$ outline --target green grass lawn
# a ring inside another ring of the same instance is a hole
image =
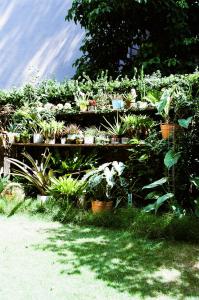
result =
[[[58,223],[39,219],[36,215],[35,217],[16,215],[10,218],[0,217],[0,300],[7,300],[41,300],[119,300],[142,299],[199,299],[199,245],[172,242],[161,240],[152,241],[135,237],[127,231],[98,228],[92,226],[62,225]]]
[[[76,227],[71,225],[48,231],[48,239],[44,244],[36,246],[36,249],[55,252],[61,265],[61,273],[64,275],[81,274],[82,268],[86,267],[95,273],[97,278],[103,281],[109,286],[122,292],[127,292],[131,295],[139,299],[159,298],[161,294],[171,299],[185,299],[191,297],[197,297],[199,300],[199,246],[180,243],[174,243],[162,241],[152,241],[135,238],[127,232],[104,229],[100,229],[93,227]],[[86,277],[85,279],[85,290],[86,288]]]

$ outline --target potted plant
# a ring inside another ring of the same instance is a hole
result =
[[[26,130],[25,130],[21,132],[20,135],[20,141],[23,143],[29,143],[30,141],[30,137],[31,137],[30,133]]]
[[[75,94],[75,100],[76,104],[80,109],[81,113],[82,112],[88,111],[87,110],[89,103],[89,97],[90,95],[86,93],[81,92],[81,90],[78,90]]]
[[[102,124],[103,127],[107,130],[109,135],[111,135],[111,143],[114,144],[119,144],[120,142],[121,137],[124,136],[125,132],[126,132],[126,128],[125,128],[123,123],[119,121],[119,118],[118,113],[116,119],[114,116],[114,124],[112,124],[104,117],[105,122],[106,120],[107,125]]]
[[[160,126],[163,140],[164,139],[169,139],[170,136],[174,135],[177,128],[177,124],[172,123],[170,119],[170,112],[172,99],[171,94],[171,90],[167,89],[165,89],[158,103],[156,103],[156,107],[158,111],[158,114],[161,115],[164,120],[164,123],[161,123]]]
[[[84,131],[84,143],[87,144],[94,144],[95,137],[97,132],[97,129],[94,127],[89,127],[91,128],[86,128]]]
[[[104,144],[109,144],[110,140],[109,136],[106,131],[98,130],[98,131],[95,138],[95,143],[97,144],[106,145]]]
[[[123,97],[125,104],[126,108],[136,108],[136,98],[137,96],[136,91],[135,89],[131,89],[131,92],[123,95]]]
[[[124,108],[124,105],[123,96],[119,94],[114,94],[116,95],[112,95],[112,104],[113,110],[119,110]]]
[[[61,143],[62,144],[66,144],[67,139],[67,135],[68,131],[67,132],[67,127],[64,126],[62,130],[61,129],[59,133],[57,133],[57,138],[59,138]]]
[[[43,121],[40,124],[44,138],[45,138],[45,143],[50,144],[55,144],[56,138],[57,137],[60,135],[64,127],[64,122],[60,122],[53,120],[51,122]]]
[[[116,186],[121,188],[122,181],[121,179],[125,166],[122,162],[113,161],[115,162],[106,163],[98,167],[97,169],[89,171],[86,175],[84,175],[82,180],[87,183],[87,193],[91,196],[92,200],[92,209],[93,213],[97,213],[105,211],[110,211],[113,207],[113,202],[118,200],[114,198]]]
[[[96,111],[96,104],[97,106],[96,100],[92,99],[94,100],[89,100],[88,107],[88,111],[92,111],[90,112]]]
[[[122,117],[122,120],[126,129],[126,132],[129,138],[135,137],[138,138],[145,138],[147,135],[149,131],[155,124],[155,122],[149,117],[145,115],[126,115]]]
[[[48,198],[47,194],[47,190],[49,186],[54,175],[54,174],[53,170],[49,169],[49,166],[51,157],[51,153],[50,152],[47,156],[45,152],[42,156],[41,162],[35,161],[31,155],[27,153],[23,153],[23,155],[27,160],[29,164],[27,164],[19,160],[13,158],[9,158],[8,161],[16,167],[18,168],[14,170],[13,169],[12,175],[21,177],[28,181],[36,188],[39,193],[36,198],[42,202],[46,201]]]
[[[18,131],[19,130],[17,125],[13,124],[10,124],[7,131],[8,143],[11,144],[12,144],[18,141],[20,135]]]
[[[67,143],[72,144],[76,143],[76,140],[79,134],[80,130],[79,126],[75,124],[71,124],[66,127],[67,137]]]
[[[76,137],[76,144],[83,144],[84,142],[84,136],[82,130],[79,130],[79,131]]]

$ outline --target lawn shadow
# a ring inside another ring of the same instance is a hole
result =
[[[35,250],[50,251],[57,253],[58,261],[63,268],[59,271],[63,274],[81,274],[82,267],[87,267],[95,273],[97,278],[104,281],[107,285],[117,289],[122,292],[126,291],[132,295],[138,295],[142,298],[149,297],[158,297],[160,294],[178,299],[185,299],[185,297],[199,297],[199,246],[180,243],[170,243],[163,241],[152,241],[134,238],[127,232],[96,228],[94,227],[81,227],[69,225],[60,228],[47,231],[48,237],[45,243],[40,245],[34,245]]]

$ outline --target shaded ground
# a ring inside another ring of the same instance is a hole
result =
[[[199,246],[161,242],[151,242],[144,240],[133,239],[128,233],[94,228],[90,227],[62,226],[58,224],[22,216],[15,216],[7,219],[0,216],[0,300],[7,300],[77,300],[89,300],[93,299],[106,300],[155,299],[199,299]]]

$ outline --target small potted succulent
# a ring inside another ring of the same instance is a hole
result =
[[[97,106],[96,100],[92,99],[94,100],[89,100],[88,107],[88,111],[92,111],[90,112],[96,111],[96,104]]]
[[[109,144],[110,140],[109,136],[106,131],[98,130],[95,140],[95,143],[98,144],[102,145]]]
[[[12,144],[18,141],[19,139],[20,134],[18,133],[18,129],[16,125],[12,124],[10,124],[8,128],[7,135],[8,139],[8,143],[11,144]]]
[[[135,89],[131,89],[131,92],[126,94],[124,94],[123,98],[125,103],[125,107],[128,108],[136,108],[136,98],[137,96],[136,91]]]
[[[81,90],[78,90],[75,94],[75,100],[76,104],[80,109],[81,112],[83,112],[87,111],[89,103],[89,94],[81,92]]]
[[[71,124],[66,127],[67,135],[67,143],[70,144],[75,144],[76,142],[76,140],[79,134],[80,130],[79,126],[75,124]]]
[[[76,144],[83,144],[84,142],[84,135],[82,131],[83,130],[79,130],[79,132],[76,137]]]
[[[57,132],[56,136],[60,141],[61,144],[66,144],[68,131],[67,132],[67,127],[64,126],[59,132]]]
[[[84,131],[84,143],[87,144],[94,144],[95,138],[97,131],[96,127],[89,127],[91,128],[86,128]]]

